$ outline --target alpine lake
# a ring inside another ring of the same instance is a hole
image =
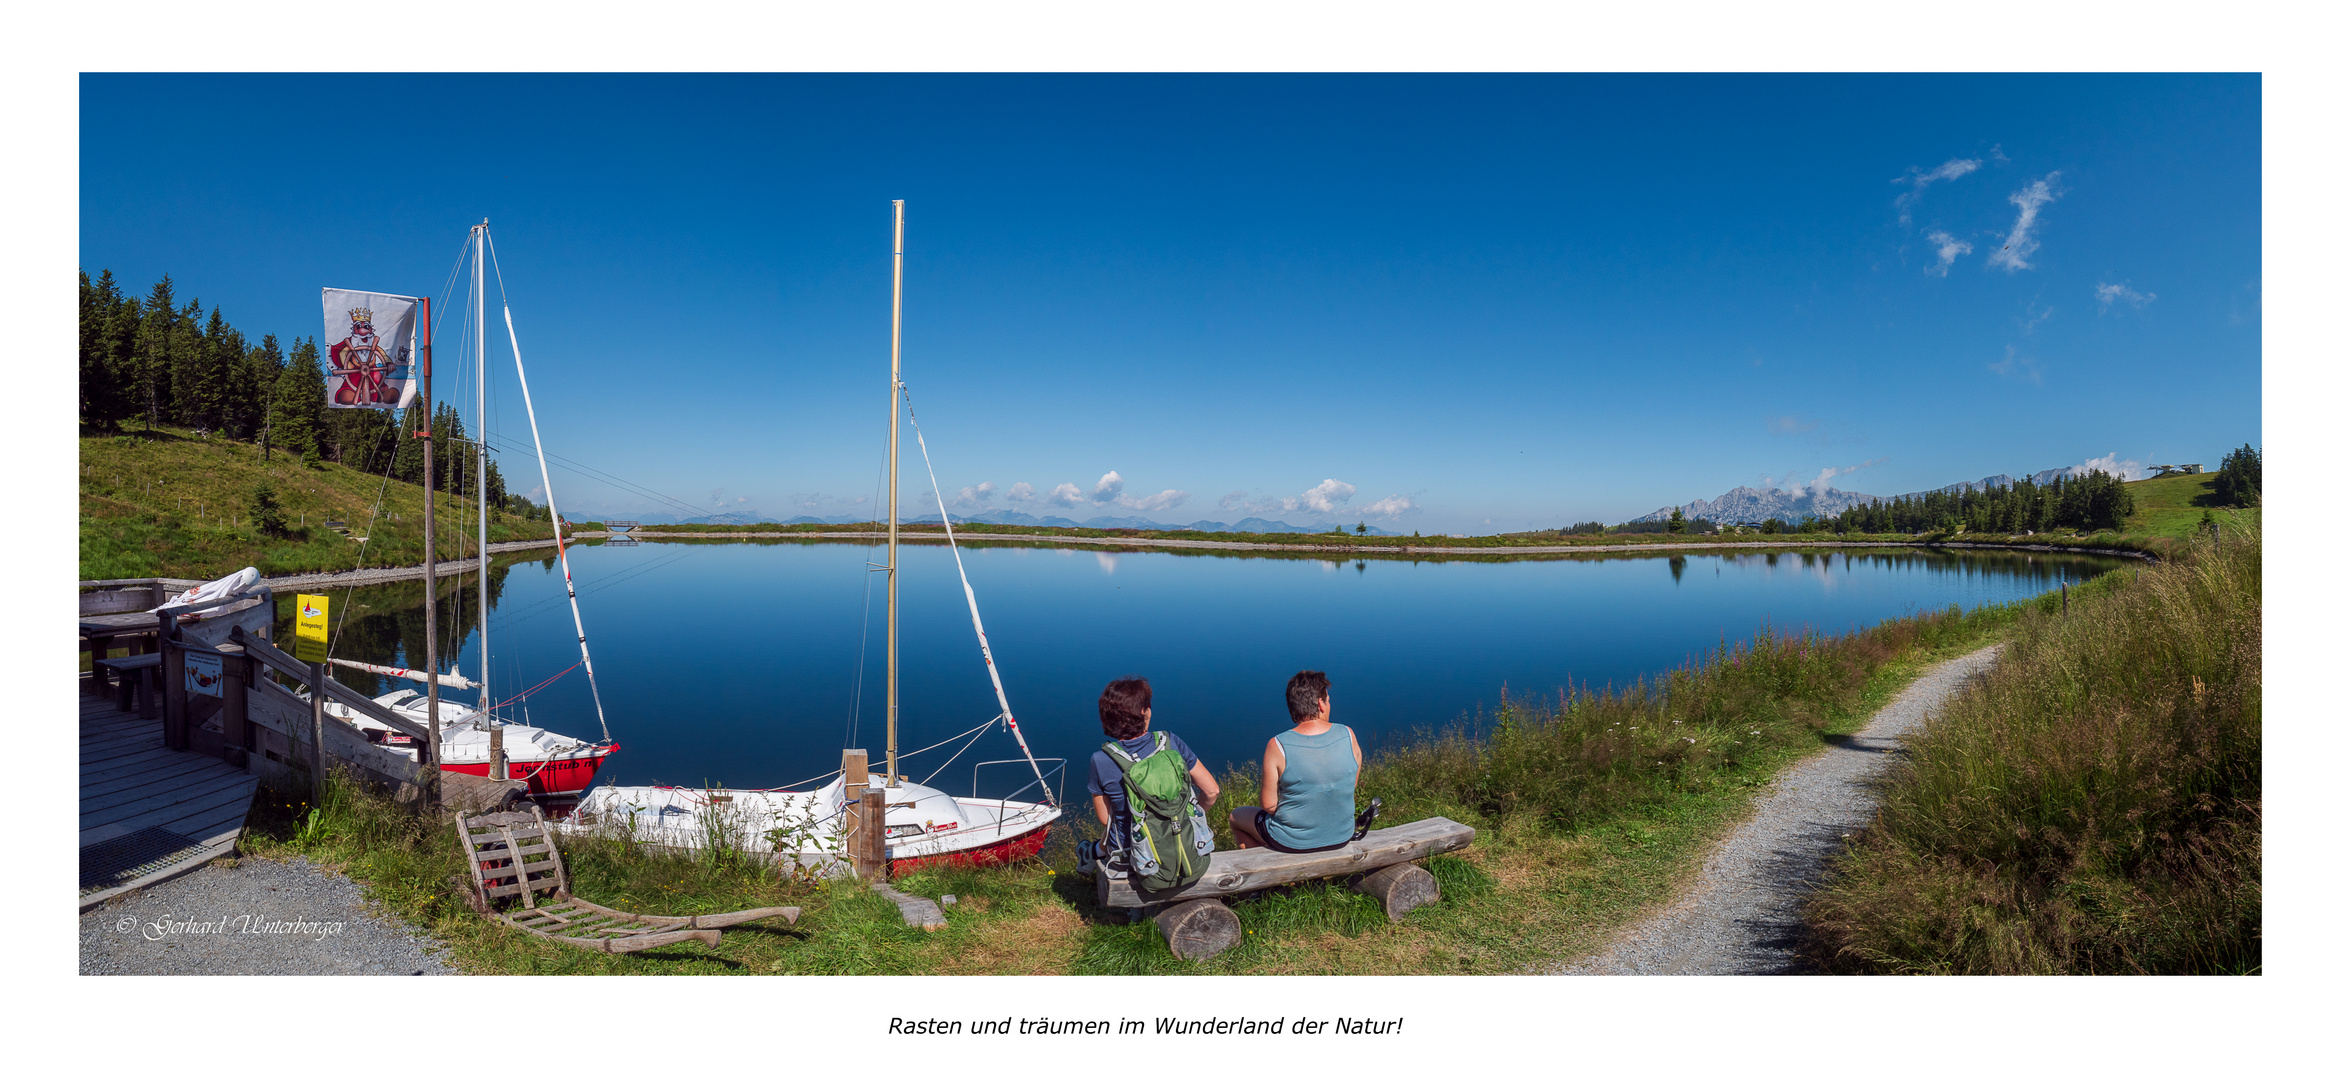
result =
[[[1056,791],[1078,804],[1087,754],[1101,745],[1096,696],[1111,679],[1138,674],[1153,684],[1155,727],[1180,733],[1213,770],[1256,759],[1267,739],[1288,725],[1282,687],[1298,669],[1328,672],[1336,721],[1354,728],[1367,748],[1453,725],[1488,727],[1502,697],[1548,698],[1568,688],[1632,684],[1757,634],[1835,634],[1910,613],[2014,601],[2132,565],[2110,556],[1907,548],[1783,548],[1567,555],[1359,556],[1336,560],[1305,553],[1176,549],[1104,550],[1090,545],[992,542],[960,548],[1009,701],[1034,755],[1071,761]],[[867,748],[876,767],[885,759],[886,656],[884,546],[863,541],[712,539],[572,544],[569,555],[609,733],[619,744],[598,782],[791,789],[837,768],[843,748]],[[603,736],[557,561],[548,549],[495,558],[487,578],[491,690],[509,718],[589,740]],[[999,713],[949,547],[925,541],[901,546],[898,745],[905,756],[982,725]],[[337,658],[420,668],[424,642],[423,584],[418,580],[327,591]],[[956,793],[1003,797],[1032,779],[1011,736],[997,726],[978,739],[904,757],[904,774]],[[440,662],[480,673],[477,570],[439,582]],[[342,668],[336,678],[375,695],[418,684]],[[279,593],[278,641],[290,641],[295,589]]]

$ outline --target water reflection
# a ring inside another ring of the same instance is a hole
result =
[[[1624,683],[1672,667],[1724,638],[1743,639],[1767,627],[1832,633],[1917,611],[2016,600],[2124,563],[2107,557],[1910,549],[1843,549],[1441,557],[1160,549],[1076,550],[994,542],[966,544],[965,559],[1010,700],[1037,754],[1079,758],[1098,744],[1095,695],[1108,679],[1139,673],[1155,683],[1157,721],[1185,737],[1213,766],[1249,755],[1284,723],[1282,683],[1295,669],[1326,669],[1340,690],[1341,718],[1371,742],[1454,721],[1511,694],[1548,693],[1564,685]],[[846,744],[883,749],[884,600],[868,568],[883,549],[860,543],[722,540],[571,549],[577,585],[613,732],[625,746],[604,772],[626,782],[779,786],[832,769]],[[901,552],[901,745],[914,749],[973,727],[997,712],[947,547],[915,543]],[[525,706],[532,721],[571,734],[595,734],[592,703],[576,664],[577,646],[554,559],[501,560],[489,577],[496,685],[519,688],[560,676]],[[369,662],[420,664],[422,588],[417,581],[333,593],[341,656]],[[476,577],[439,586],[443,654],[476,666]],[[953,765],[1013,755],[1004,738]],[[351,672],[345,681],[383,691],[387,681]],[[284,598],[279,633],[290,636],[290,596]],[[914,778],[941,763],[913,760]]]

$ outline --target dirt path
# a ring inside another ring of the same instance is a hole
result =
[[[1877,806],[1870,784],[1884,773],[1905,736],[1919,729],[1965,682],[1994,664],[2002,647],[1995,645],[1935,666],[1887,704],[1863,730],[1783,774],[1745,822],[1717,847],[1680,901],[1621,933],[1604,955],[1547,971],[1552,974],[1787,974],[1798,970],[1794,954],[1800,903],[1819,878],[1824,859],[1838,851],[1846,835],[1870,820]]]

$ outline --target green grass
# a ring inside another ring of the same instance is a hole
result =
[[[2218,474],[2214,471],[2200,474],[2180,474],[2133,482],[2127,486],[2135,501],[2135,510],[2128,524],[2129,531],[2153,537],[2187,538],[2196,535],[2206,510],[2211,510],[2214,519],[2228,526],[2240,524],[2256,527],[2259,511],[2215,508],[2217,501],[2211,486]]]
[[[326,520],[346,521],[353,536],[371,536],[363,554],[367,566],[417,565],[421,562],[422,489],[336,464],[304,467],[297,456],[276,452],[264,463],[256,446],[219,437],[201,439],[182,429],[161,428],[151,433],[79,438],[80,581],[146,577],[213,578],[253,565],[266,574],[347,570],[357,566],[360,544],[324,526]],[[469,504],[440,495],[440,558],[457,558],[473,538],[458,522],[471,521]],[[264,482],[274,487],[291,535],[280,537],[261,536],[248,522],[253,491]],[[550,524],[499,514],[490,524],[490,541],[551,538]],[[382,518],[374,517],[377,499],[381,500]]]
[[[1906,973],[2255,973],[2261,963],[2261,563],[2258,531],[2244,526],[2136,578],[2108,574],[2112,594],[2063,616],[2033,615],[2022,620],[1995,671],[1908,742],[1908,757],[1885,790],[1879,819],[1837,861],[1830,881],[1809,906],[1813,954],[1839,971]]]

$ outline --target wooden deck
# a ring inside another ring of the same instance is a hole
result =
[[[119,711],[112,694],[93,696],[86,674],[80,680],[79,842],[82,871],[80,909],[85,911],[117,895],[184,873],[236,850],[259,779],[213,756],[164,748],[161,721]]]

